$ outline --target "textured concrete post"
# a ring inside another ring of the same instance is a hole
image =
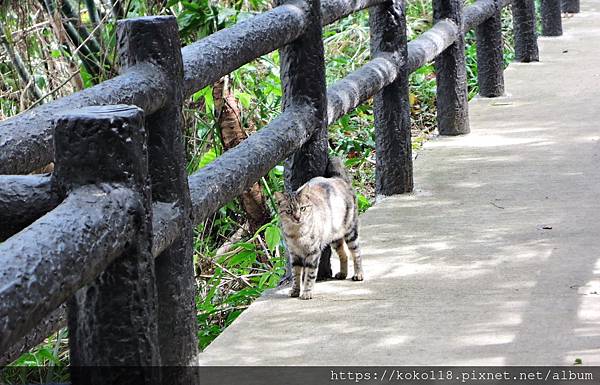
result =
[[[57,120],[54,133],[55,165],[54,177],[61,195],[66,195],[75,188],[89,184],[118,183],[137,191],[140,196],[139,212],[133,213],[139,217],[140,225],[136,238],[131,240],[130,249],[99,276],[94,283],[79,290],[68,303],[68,320],[71,366],[134,366],[125,377],[119,377],[118,371],[112,371],[101,376],[73,371],[73,384],[152,384],[158,380],[140,367],[160,365],[156,316],[157,308],[154,269],[154,259],[151,253],[151,192],[148,184],[146,138],[143,121],[143,113],[138,107],[121,106],[89,107],[67,113]]]
[[[320,6],[320,0],[306,0],[305,4],[309,14],[307,18],[309,23],[304,34],[297,39],[280,50],[281,81],[284,92],[283,99],[283,110],[295,105],[308,104],[314,108],[315,128],[313,135],[304,146],[286,161],[285,174],[285,186],[288,191],[295,190],[312,178],[324,175],[328,161],[328,151],[326,107],[326,90],[325,71]],[[326,279],[332,276],[330,261],[331,251],[329,247],[322,253],[318,274],[318,279]],[[279,4],[291,3],[298,4],[296,0],[278,0]]]
[[[394,0],[388,3],[369,8],[369,18],[371,42],[371,55],[373,59],[379,55],[390,56],[398,65],[398,75],[394,82],[385,87],[374,96],[374,111],[376,138],[376,194],[384,196],[411,192],[413,188],[413,176],[409,94],[407,63],[407,42],[404,0]]]
[[[562,12],[569,13],[579,13],[580,11],[580,1],[578,0],[562,0],[561,7],[562,5]]]
[[[182,122],[181,118],[183,70],[178,28],[175,17],[146,17],[118,21],[118,43],[122,66],[126,69],[141,63],[151,63],[159,68],[161,73],[173,87],[162,91],[167,95],[167,104],[157,112],[146,118],[146,125],[148,133],[149,171],[152,183],[152,194],[155,201],[175,203],[181,212],[179,227],[182,235],[156,259],[156,270],[159,305],[159,333],[161,357],[163,365],[188,365],[197,354],[197,334],[195,300],[195,286],[193,262],[193,237],[191,219],[191,204],[185,162],[185,153]],[[179,383],[188,383],[191,379],[178,378]]]
[[[465,55],[465,48],[464,35],[460,32],[457,40],[435,59],[437,87],[437,119],[439,134],[444,135],[455,135],[466,134],[470,132],[468,116],[468,97]],[[463,30],[463,0],[433,0],[433,6],[434,22],[447,18],[453,21],[458,27],[459,32]]]
[[[534,0],[513,0],[512,5],[513,23],[515,46],[515,61],[520,62],[530,62],[539,61],[539,54],[537,40],[535,5]]]
[[[481,24],[476,27],[477,53],[478,76],[479,94],[484,97],[496,97],[504,95],[503,58],[503,43],[501,27],[501,10],[499,6],[499,2],[496,0],[495,4],[498,9],[496,13]]]
[[[542,36],[562,36],[561,4],[561,0],[542,0],[541,3]]]

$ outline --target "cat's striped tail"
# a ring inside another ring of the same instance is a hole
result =
[[[339,157],[329,157],[325,175],[327,177],[338,177],[342,179],[351,185],[351,180],[347,173],[342,161]]]

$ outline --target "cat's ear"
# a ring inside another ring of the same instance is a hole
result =
[[[312,189],[310,185],[307,185],[303,187],[301,192],[299,195],[299,199],[302,204],[310,204],[311,202],[310,197],[313,189]]]
[[[303,185],[298,191],[299,195],[306,195],[311,193],[311,185],[307,183],[308,184]]]
[[[274,195],[275,200],[277,204],[277,205],[281,205],[286,199],[284,194],[280,192],[275,192]]]

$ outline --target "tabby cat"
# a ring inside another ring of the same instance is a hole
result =
[[[358,237],[358,215],[355,195],[352,189],[351,183],[339,159],[335,158],[329,160],[326,177],[315,177],[292,193],[276,193],[275,196],[280,214],[282,228],[291,261],[293,282],[290,296],[311,299],[321,253],[326,246],[331,245],[336,251],[340,259],[340,272],[335,275],[335,279],[345,279],[348,272],[348,249],[353,258],[354,268],[353,281],[363,281],[363,272]]]

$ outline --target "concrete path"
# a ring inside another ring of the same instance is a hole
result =
[[[511,64],[505,73],[508,97],[472,100],[470,108],[472,134],[463,137],[441,138],[428,142],[415,162],[416,193],[385,200],[361,216],[366,282],[334,281],[316,284],[316,299],[307,302],[288,298],[285,291],[272,291],[255,303],[199,357],[202,365],[499,365],[572,364],[577,357],[589,365],[600,363],[600,0],[582,0],[582,13],[564,20],[565,35],[559,38],[540,38],[541,64]]]

